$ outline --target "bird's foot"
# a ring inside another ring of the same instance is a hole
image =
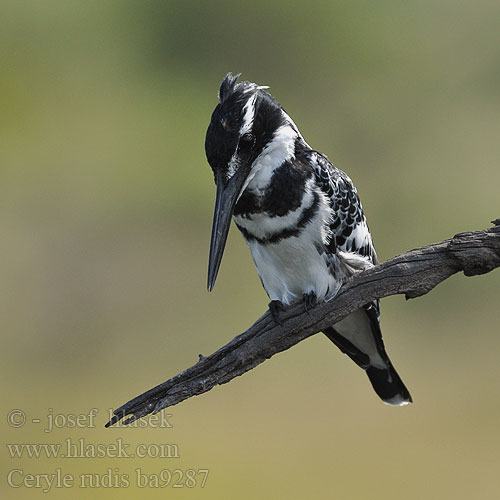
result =
[[[273,300],[268,304],[269,310],[275,322],[281,326],[282,326],[282,323],[280,317],[280,313],[286,310],[282,302],[278,300]]]
[[[307,293],[303,294],[304,307],[306,312],[308,312],[317,305],[317,297],[313,290],[312,291]]]

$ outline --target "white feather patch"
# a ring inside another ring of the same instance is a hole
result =
[[[268,185],[275,170],[281,166],[284,162],[294,158],[295,146],[295,141],[298,135],[291,125],[287,124],[276,130],[273,137],[253,163],[250,173],[243,187],[242,193],[247,187],[258,193],[262,193]]]
[[[255,114],[255,105],[257,94],[258,93],[254,93],[248,100],[243,109],[244,112],[242,125],[240,129],[239,134],[241,136],[248,132],[252,129],[253,122]]]
[[[358,309],[342,320],[334,325],[335,330],[341,335],[348,340],[360,350],[369,356],[370,360],[370,364],[378,368],[384,369],[388,368],[386,364],[379,354],[372,332],[369,318],[362,309]]]
[[[372,242],[371,236],[367,225],[364,220],[357,224],[354,228],[352,232],[347,239],[345,243],[350,242],[352,243],[351,249],[352,248],[358,249],[368,244],[371,246]]]

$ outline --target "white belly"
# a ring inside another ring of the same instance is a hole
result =
[[[323,202],[315,217],[304,227],[298,235],[285,238],[275,243],[261,244],[256,239],[248,242],[254,262],[265,289],[271,300],[278,300],[285,304],[289,304],[302,299],[305,293],[314,292],[319,300],[332,298],[336,294],[342,283],[340,277],[334,277],[328,268],[324,256],[319,253],[317,246],[325,245],[325,223],[329,218],[329,205]],[[257,231],[259,225],[262,229],[262,220],[253,220],[245,219],[244,224],[254,235]]]
[[[304,237],[292,237],[275,244],[264,246],[256,242],[250,242],[249,246],[259,275],[265,289],[271,300],[278,300],[286,304],[301,300],[304,293],[314,292],[319,300],[333,297],[341,286],[341,282],[335,279],[330,273],[323,258],[318,252],[315,247],[303,238]]]

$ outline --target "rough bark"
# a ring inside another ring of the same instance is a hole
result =
[[[303,304],[293,305],[281,314],[282,325],[276,324],[268,311],[247,330],[209,356],[200,358],[196,364],[161,384],[136,397],[115,410],[112,419],[107,423],[106,428],[131,414],[124,424],[130,423],[146,415],[157,412],[191,397],[208,391],[217,385],[226,383],[286,349],[336,323],[358,308],[375,299],[397,294],[405,294],[407,299],[418,297],[427,293],[438,284],[457,272],[463,272],[467,277],[487,273],[500,266],[500,218],[492,221],[495,227],[483,230],[460,233],[447,240],[408,251],[357,275],[342,287],[335,299],[330,302],[320,304],[306,313]]]

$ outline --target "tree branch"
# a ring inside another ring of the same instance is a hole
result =
[[[191,397],[208,391],[217,385],[226,383],[253,368],[275,354],[283,351],[345,318],[349,314],[372,300],[396,294],[405,294],[406,298],[414,298],[426,294],[438,284],[457,272],[463,271],[466,276],[484,274],[500,266],[500,219],[495,219],[493,228],[457,234],[453,238],[406,252],[370,269],[360,273],[342,287],[335,299],[330,302],[320,304],[306,314],[302,303],[291,306],[282,313],[282,325],[276,325],[268,311],[246,331],[235,338],[208,357],[201,356],[196,364],[161,384],[129,401],[114,411],[114,415],[105,427],[115,424],[126,416],[131,415],[123,424],[128,424],[146,415],[157,412]]]

